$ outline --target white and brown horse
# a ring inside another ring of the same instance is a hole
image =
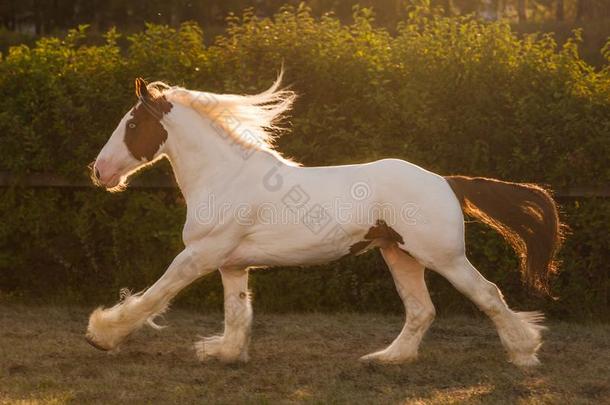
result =
[[[436,314],[425,284],[424,269],[428,268],[444,276],[493,320],[511,361],[519,366],[537,365],[536,353],[541,343],[540,313],[514,312],[507,306],[500,291],[474,268],[465,255],[463,210],[498,230],[513,245],[521,260],[523,281],[540,290],[547,290],[549,276],[554,270],[554,256],[561,242],[560,227],[555,201],[539,186],[482,178],[437,175],[403,160],[391,159],[349,166],[304,167],[284,158],[271,146],[278,118],[291,108],[295,95],[279,88],[281,75],[271,88],[261,94],[245,96],[212,94],[136,79],[137,104],[123,118],[92,166],[94,182],[112,191],[123,189],[129,175],[163,157],[168,158],[187,204],[187,217],[183,232],[184,250],[175,258],[163,276],[145,292],[126,296],[112,308],[94,310],[89,321],[86,340],[103,351],[117,348],[125,338],[146,323],[156,327],[153,320],[179,291],[204,275],[220,269],[224,288],[225,326],[223,335],[203,339],[195,345],[199,359],[215,358],[225,361],[246,361],[253,312],[247,287],[249,267],[320,264],[378,247],[391,272],[406,310],[406,321],[400,335],[385,349],[362,357],[366,360],[395,363],[415,359],[422,337]]]

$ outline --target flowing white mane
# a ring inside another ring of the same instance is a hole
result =
[[[154,82],[148,85],[150,91],[165,95],[169,101],[178,103],[191,108],[211,121],[214,126],[225,132],[237,143],[244,147],[260,149],[270,152],[285,161],[296,164],[284,158],[274,149],[274,141],[280,134],[283,128],[277,125],[284,113],[290,110],[296,97],[294,92],[280,88],[283,72],[281,72],[272,86],[265,91],[258,94],[252,95],[218,94],[187,89],[175,86],[171,87],[162,82]]]

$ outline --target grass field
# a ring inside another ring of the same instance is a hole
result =
[[[225,365],[215,362],[202,364],[196,360],[192,344],[198,335],[209,335],[222,331],[221,314],[205,314],[176,310],[170,311],[166,318],[169,327],[161,331],[147,329],[133,336],[119,353],[111,354],[95,351],[82,338],[89,311],[77,308],[57,308],[4,305],[0,308],[0,403],[295,403],[408,403],[417,404],[440,403],[556,403],[561,404],[610,403],[610,325],[582,325],[552,322],[540,354],[543,365],[535,370],[522,371],[507,363],[502,347],[490,322],[486,319],[464,318],[438,319],[424,340],[419,359],[414,363],[397,366],[365,365],[357,361],[359,356],[380,348],[392,340],[402,326],[402,317],[371,314],[333,314],[255,315],[250,363],[243,365]]]

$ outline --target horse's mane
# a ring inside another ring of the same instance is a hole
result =
[[[283,72],[281,72],[271,87],[261,93],[252,95],[218,94],[187,89],[176,86],[170,86],[162,82],[151,82],[147,87],[150,93],[155,97],[163,95],[171,102],[175,102],[193,109],[211,121],[214,126],[222,129],[237,143],[246,148],[254,148],[270,152],[288,163],[297,164],[282,157],[279,152],[275,150],[274,141],[281,133],[283,128],[277,125],[283,114],[291,108],[296,96],[294,92],[280,88]]]

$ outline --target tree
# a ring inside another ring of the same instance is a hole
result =
[[[556,4],[556,8],[555,13],[557,22],[558,21],[563,21],[565,17],[564,14],[564,0],[557,0]]]
[[[518,14],[518,18],[520,22],[526,21],[527,18],[526,13],[526,0],[518,0],[517,7]]]

